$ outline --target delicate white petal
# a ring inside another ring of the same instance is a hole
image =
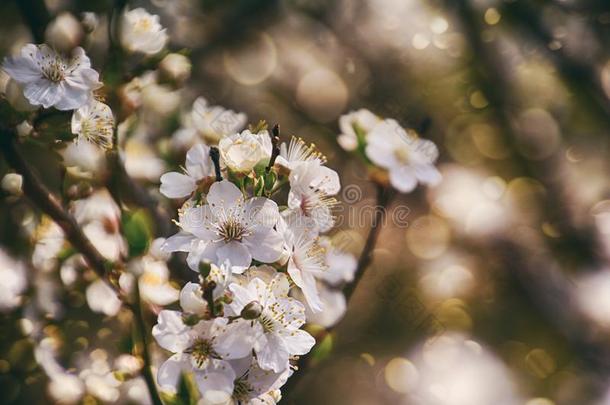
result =
[[[226,180],[215,182],[210,188],[209,192],[206,198],[208,203],[213,211],[216,212],[224,208],[224,211],[232,209],[238,202],[243,202],[243,196],[240,190],[232,183]]]
[[[203,293],[200,284],[189,282],[183,287],[180,293],[180,305],[183,310],[188,313],[196,314],[202,316],[206,314],[208,307],[207,302],[203,298]]]
[[[314,338],[310,334],[303,330],[295,330],[286,333],[283,337],[284,342],[288,350],[291,355],[302,355],[307,354],[316,343]]]
[[[196,188],[196,183],[193,178],[183,174],[175,172],[171,172],[163,175],[160,180],[161,181],[160,192],[168,198],[180,198],[189,196]]]
[[[390,168],[390,181],[393,187],[395,187],[398,191],[403,192],[409,192],[413,190],[417,185],[417,181],[414,170],[409,166],[401,166],[397,167]]]
[[[222,245],[216,250],[217,259],[217,263],[224,263],[228,261],[232,267],[232,271],[239,274],[245,270],[250,266],[252,259],[250,252],[244,244],[234,241],[230,242]]]
[[[176,354],[172,356],[162,364],[158,371],[157,378],[157,382],[162,390],[172,393],[176,392],[179,381],[182,374],[190,371],[191,369],[188,355]]]
[[[165,349],[175,353],[178,353],[183,351],[190,347],[192,343],[192,337],[187,332],[189,331],[189,327],[183,322],[181,313],[177,311],[163,310],[158,314],[158,323],[152,328],[152,334],[159,345]]]

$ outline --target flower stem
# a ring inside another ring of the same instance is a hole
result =
[[[23,186],[25,195],[31,200],[33,204],[57,223],[63,230],[67,239],[75,249],[81,253],[91,268],[101,279],[105,280],[118,293],[118,288],[109,281],[108,276],[112,266],[97,250],[80,229],[76,221],[61,205],[58,199],[47,189],[27,162],[16,144],[16,134],[14,130],[2,129],[0,133],[0,151],[10,166],[14,168],[17,173],[23,176]]]
[[[135,293],[135,298],[132,307],[135,322],[134,325],[134,332],[137,342],[137,348],[139,345],[140,351],[138,354],[142,357],[144,364],[142,371],[142,375],[146,383],[153,405],[164,405],[159,395],[152,370],[151,368],[152,364],[148,349],[147,336],[146,330],[148,330],[142,312],[141,300],[138,282],[134,289]]]
[[[346,286],[344,290],[346,301],[348,302],[355,291],[366,270],[372,261],[373,257],[373,252],[385,220],[387,208],[392,200],[393,195],[392,190],[387,188],[380,184],[376,183],[377,203],[375,212],[374,221],[371,225],[365,244],[358,261],[354,281]]]

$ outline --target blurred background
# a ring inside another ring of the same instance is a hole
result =
[[[344,196],[336,236],[351,253],[360,254],[369,224],[349,219],[376,202],[364,166],[337,146],[338,117],[361,107],[417,130],[439,146],[442,183],[433,189],[423,189],[395,198],[371,265],[350,301],[346,315],[333,331],[317,331],[319,347],[284,391],[283,404],[547,405],[610,404],[610,149],[610,3],[603,0],[335,0],[155,0],[143,2],[133,0],[128,7],[142,6],[159,15],[169,34],[171,50],[183,50],[193,61],[192,75],[184,89],[159,91],[151,96],[152,124],[160,110],[172,117],[201,95],[210,103],[246,113],[250,122],[280,123],[284,135],[294,134],[315,142],[355,195]],[[62,288],[58,273],[33,274],[25,301],[40,300],[46,334],[62,336],[65,363],[92,363],[120,351],[127,343],[118,333],[122,320],[89,312],[82,291]],[[45,374],[33,359],[32,322],[21,309],[0,316],[0,403],[47,403]],[[155,160],[151,148],[162,150],[180,123],[177,117],[166,124],[145,126],[145,142],[127,144],[127,172],[145,187],[156,190],[159,175],[172,167],[171,159]],[[101,71],[108,58],[105,26],[112,1],[45,0],[49,15],[29,13],[42,20],[69,12],[76,16],[85,11],[99,12],[99,23],[86,46],[95,68]],[[14,255],[32,252],[34,217],[26,203],[0,198],[0,245]],[[20,8],[32,7],[33,1],[3,1],[0,7],[0,56],[17,52],[23,44],[34,41]],[[61,175],[47,149],[30,145],[27,151],[51,188],[60,188]],[[103,402],[89,395],[85,403]]]

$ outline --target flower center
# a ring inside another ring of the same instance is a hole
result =
[[[235,379],[234,384],[233,397],[236,401],[241,402],[247,401],[249,398],[249,393],[253,391],[252,387],[244,378],[240,378],[236,380]]]
[[[269,333],[273,332],[275,328],[275,324],[274,320],[270,317],[265,315],[261,315],[258,319],[263,328],[263,329],[265,333]]]
[[[206,361],[210,358],[218,358],[220,357],[215,351],[210,341],[205,339],[198,339],[190,349],[191,355],[195,361],[198,367],[202,367]]]
[[[398,161],[404,164],[408,164],[410,160],[410,154],[408,148],[402,147],[397,149],[393,152]]]
[[[234,217],[230,217],[220,226],[219,230],[219,234],[225,242],[236,241],[241,241],[242,238],[247,235],[247,230],[241,222]]]
[[[152,26],[152,22],[150,18],[141,18],[136,22],[135,26],[135,30],[142,32],[147,32],[151,30]]]
[[[42,69],[43,76],[51,82],[58,83],[65,79],[65,73],[66,65],[58,58],[57,58],[41,67]]]

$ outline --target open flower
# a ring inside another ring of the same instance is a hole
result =
[[[79,108],[73,113],[71,123],[71,129],[72,133],[78,135],[78,139],[82,139],[95,144],[105,149],[111,149],[113,144],[114,118],[112,111],[109,106],[91,98],[88,103]]]
[[[247,118],[244,113],[239,113],[224,108],[220,106],[210,106],[204,97],[198,97],[193,104],[191,115],[191,123],[193,127],[204,140],[212,144],[216,144],[224,137],[238,132],[245,127]]]
[[[223,161],[229,169],[237,172],[244,173],[252,171],[259,163],[270,160],[272,147],[270,138],[266,130],[254,135],[248,129],[240,133],[228,136],[222,139],[219,143],[219,148],[221,155]]]
[[[17,82],[23,85],[24,96],[32,105],[41,105],[45,108],[55,107],[60,110],[74,110],[84,105],[92,98],[92,91],[98,88],[103,84],[98,81],[100,75],[91,67],[89,58],[85,55],[85,51],[80,47],[74,49],[70,59],[65,58],[46,45],[27,44],[21,50],[20,56],[6,57],[2,65],[3,69]]]
[[[231,367],[225,360],[242,358],[248,356],[252,348],[252,338],[248,334],[249,328],[246,322],[240,321],[229,323],[227,318],[216,318],[212,320],[203,320],[192,326],[185,324],[181,312],[177,311],[164,310],[159,313],[158,322],[153,328],[152,334],[160,346],[174,354],[160,367],[158,374],[158,381],[161,387],[170,391],[175,389],[182,372],[195,371],[195,380],[199,383],[217,384],[221,388],[232,393],[234,374]]]
[[[164,195],[170,198],[181,198],[189,196],[195,191],[200,181],[209,176],[214,176],[214,169],[209,154],[209,146],[201,144],[196,144],[187,152],[186,159],[186,174],[175,172],[165,173],[161,178],[161,183],[160,192]]]
[[[184,232],[180,235],[182,243],[188,243],[188,250],[199,249],[198,253],[200,260],[207,260],[213,263],[222,264],[227,261],[233,266],[232,270],[237,273],[241,273],[250,266],[252,259],[271,264],[280,258],[282,250],[282,237],[274,228],[277,222],[279,215],[278,207],[274,201],[261,197],[257,197],[246,200],[240,190],[233,184],[226,180],[212,184],[206,198],[208,204],[198,207],[189,207],[182,209],[178,224]],[[166,244],[166,251],[174,251],[176,244],[180,239],[170,239],[171,244]],[[189,234],[194,235],[196,239],[189,238]]]
[[[326,269],[324,250],[318,243],[318,237],[311,229],[293,224],[295,226],[290,226],[283,221],[280,221],[278,227],[285,238],[286,248],[289,257],[287,267],[288,274],[292,280],[302,291],[306,302],[312,312],[320,312],[323,308],[317,287],[316,279],[322,276]]]
[[[352,151],[356,149],[360,143],[365,142],[367,134],[381,119],[367,109],[359,109],[359,110],[351,112],[340,117],[339,122],[339,126],[342,133],[338,137],[338,142],[342,148],[348,151]]]
[[[301,163],[310,162],[315,162],[322,166],[326,161],[326,157],[317,150],[314,144],[307,145],[301,138],[292,137],[288,144],[282,143],[280,147],[280,152],[276,159],[275,163],[291,170]]]
[[[254,348],[259,366],[265,370],[272,370],[277,373],[284,371],[288,366],[289,357],[295,355],[304,355],[315,345],[315,339],[305,331],[299,329],[305,322],[305,307],[295,299],[287,297],[289,287],[286,275],[279,274],[267,284],[259,278],[254,278],[244,287],[234,283],[228,286],[233,295],[233,301],[230,305],[231,310],[236,314],[241,314],[246,306],[256,306],[260,309],[259,316],[252,321],[252,330],[255,341]]]
[[[311,221],[319,232],[324,232],[329,230],[334,224],[334,218],[332,212],[333,207],[337,204],[336,199],[332,196],[338,193],[340,189],[340,183],[338,175],[335,171],[319,164],[317,161],[309,161],[298,165],[292,170],[289,177],[290,185],[290,190],[288,198],[288,206],[290,210],[301,218],[302,222]]]
[[[142,8],[138,8],[131,10],[126,10],[123,15],[121,21],[121,43],[124,48],[132,52],[140,52],[149,55],[154,55],[161,51],[165,46],[168,40],[166,31],[159,22],[159,16],[152,15]]]
[[[432,185],[436,184],[441,180],[441,176],[434,164],[438,156],[437,146],[433,142],[419,138],[415,132],[411,130],[407,131],[400,126],[396,120],[386,119],[375,126],[368,135],[367,139],[366,154],[371,161],[377,165],[388,170],[390,182],[394,188],[401,192],[411,192],[418,183]]]

